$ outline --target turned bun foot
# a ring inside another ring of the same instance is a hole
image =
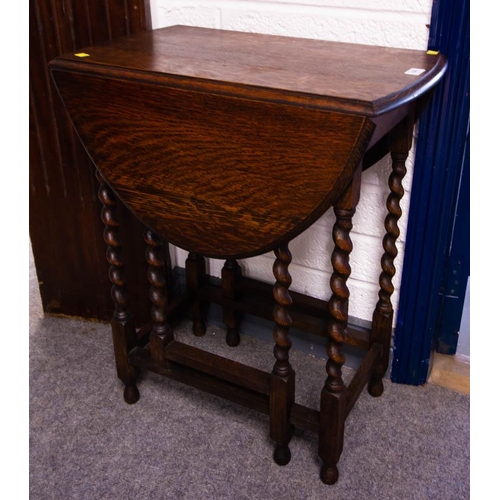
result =
[[[373,397],[379,397],[383,394],[384,388],[382,379],[377,378],[377,379],[372,378],[369,382],[368,385],[368,390],[369,394]]]
[[[338,469],[336,465],[331,466],[323,465],[321,469],[320,476],[321,481],[325,484],[330,485],[336,483],[338,479],[339,475]]]
[[[235,328],[228,328],[226,336],[226,343],[228,346],[235,347],[239,345],[240,341],[240,336],[237,329]]]
[[[140,398],[140,394],[136,385],[134,384],[130,384],[125,387],[124,392],[124,399],[128,404],[132,404],[136,403],[139,399]]]
[[[274,452],[273,457],[274,460],[277,465],[283,466],[287,465],[290,461],[291,457],[291,453],[288,445],[277,445]]]

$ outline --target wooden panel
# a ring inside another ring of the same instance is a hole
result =
[[[262,253],[295,236],[322,215],[345,186],[345,180],[361,157],[370,135],[371,124],[361,116],[266,102],[181,90],[129,81],[118,81],[54,69],[52,73],[73,123],[97,166],[126,205],[144,222],[175,245],[207,256],[222,257],[243,257]]]
[[[61,0],[30,0],[30,234],[40,286],[42,301],[45,312],[109,320],[113,307],[109,294],[105,248],[102,238],[103,227],[100,217],[100,204],[96,196],[98,184],[94,177],[93,166],[75,134],[49,76],[47,63],[56,56],[92,43],[102,42],[125,34],[146,29],[149,24],[149,7],[144,1]],[[120,215],[127,230],[122,232],[131,299],[136,306],[135,315],[144,319],[149,312],[148,300],[135,293],[137,286],[147,286],[143,261],[142,226],[121,207]]]

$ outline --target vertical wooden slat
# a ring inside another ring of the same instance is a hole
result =
[[[97,44],[104,41],[110,40],[112,37],[107,8],[107,2],[104,0],[88,0],[89,19],[93,40],[93,44]]]
[[[65,192],[64,178],[61,174],[61,162],[59,146],[59,139],[56,131],[52,101],[45,61],[49,59],[54,52],[54,33],[51,16],[45,5],[39,5],[32,2],[30,6],[30,83],[32,91],[33,101],[37,111],[32,114],[42,120],[44,125],[39,121],[36,127],[40,142],[43,148],[43,153],[47,169],[45,173],[46,181],[46,191],[59,194]]]
[[[90,24],[90,16],[88,2],[87,0],[70,0],[72,22],[75,40],[75,48],[80,47],[88,46],[93,44],[92,32]]]
[[[30,81],[29,91],[30,95],[29,117],[30,143],[29,154],[30,164],[35,164],[39,167],[35,173],[39,175],[30,175],[29,179],[30,183],[30,196],[36,196],[38,191],[45,191],[46,196],[50,195],[50,189],[47,168],[43,151],[43,145],[40,133],[39,121],[32,88]]]
[[[124,0],[110,0],[107,4],[101,0],[29,0],[30,18],[30,234],[40,286],[42,301],[45,312],[110,320],[113,308],[110,295],[100,213],[100,204],[96,196],[98,184],[93,174],[94,169],[83,147],[74,132],[48,72],[47,63],[57,55],[132,32],[145,30],[149,25],[149,6],[139,0],[135,3],[138,9],[130,9]],[[139,290],[147,290],[142,233],[142,225],[121,206],[116,210],[126,231],[122,235],[124,248],[123,257],[129,273],[131,288],[130,298],[132,312],[140,324],[150,316],[147,292],[143,298]]]
[[[108,20],[109,25],[110,29],[111,37],[114,38],[127,35],[128,22],[127,15],[126,6],[124,0],[107,0]],[[114,14],[110,15],[112,11]]]
[[[148,30],[152,29],[151,23],[150,8],[150,0],[126,0],[128,5],[129,21],[130,31],[131,33],[139,31],[141,26],[145,26],[145,29]]]

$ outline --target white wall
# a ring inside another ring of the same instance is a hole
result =
[[[177,24],[308,38],[426,50],[432,4],[431,0],[195,0],[151,0],[153,27],[158,28]],[[351,293],[349,312],[353,318],[370,321],[377,299],[382,249],[381,242],[384,231],[383,223],[386,213],[385,202],[388,194],[387,179],[390,168],[390,161],[386,158],[363,174],[362,194],[351,235],[354,247],[351,257],[352,273],[348,283]],[[290,269],[293,281],[291,289],[328,300],[331,294],[329,283],[331,272],[330,256],[333,249],[331,234],[334,218],[331,209],[318,221],[290,244],[293,260]],[[401,237],[398,244],[399,253],[396,263],[398,271],[394,279],[395,289],[393,300],[396,311],[398,303],[413,166],[413,150],[408,162],[408,174],[404,180],[405,195],[402,201],[403,216],[400,221]],[[273,283],[272,266],[274,255],[268,254],[240,261],[244,274]],[[209,271],[212,276],[219,276],[223,261],[209,260]],[[173,259],[175,264],[183,267],[187,253],[175,248]]]

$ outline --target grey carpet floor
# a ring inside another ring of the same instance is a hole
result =
[[[30,496],[31,500],[110,499],[268,500],[307,499],[365,500],[416,499],[458,500],[470,498],[469,465],[469,397],[436,386],[410,387],[386,382],[386,391],[378,400],[362,393],[347,422],[344,450],[339,463],[340,477],[336,485],[326,487],[319,479],[320,462],[317,456],[317,436],[298,430],[291,442],[292,460],[286,467],[279,467],[272,460],[273,447],[268,435],[268,417],[213,396],[150,373],[142,375],[139,385],[141,397],[136,405],[127,405],[122,398],[122,384],[116,377],[109,327],[104,324],[43,316],[34,272],[31,268],[30,281]],[[238,349],[231,349],[224,345],[224,331],[213,325],[202,339],[193,339],[187,323],[177,327],[176,338],[264,369],[273,367],[272,344],[245,335]],[[313,406],[317,404],[319,388],[325,376],[324,361],[299,352],[292,352],[291,361],[297,373],[297,402]],[[346,369],[347,380],[354,374]]]

